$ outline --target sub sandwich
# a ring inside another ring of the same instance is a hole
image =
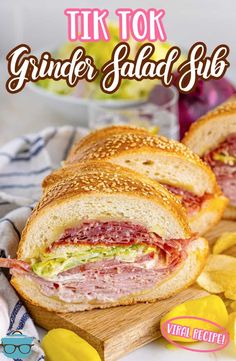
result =
[[[225,211],[224,218],[232,219],[236,219],[236,97],[232,97],[229,101],[218,107],[201,118],[191,126],[182,141],[185,144],[201,157],[205,161],[206,161],[215,174],[219,185],[224,194],[229,200],[229,205]]]
[[[170,140],[164,137],[153,135],[145,129],[141,128],[126,126],[114,126],[95,131],[91,133],[75,144],[65,162],[65,166],[89,160],[104,160],[111,163],[129,168],[147,176],[163,185],[177,197],[187,211],[190,224],[193,231],[203,234],[210,229],[217,223],[222,216],[228,201],[223,195],[216,181],[215,176],[210,167],[184,145],[176,141]]]
[[[145,302],[167,298],[193,283],[203,268],[208,251],[208,245],[206,240],[195,235],[190,231],[186,217],[185,211],[176,199],[167,189],[148,178],[125,168],[103,162],[88,162],[60,169],[47,177],[44,183],[44,192],[42,198],[30,217],[22,235],[16,259],[0,259],[0,266],[10,268],[12,275],[11,283],[22,297],[29,302],[52,311],[65,312],[79,311]]]

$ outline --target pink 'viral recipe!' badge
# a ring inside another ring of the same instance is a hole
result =
[[[180,316],[178,317],[172,318],[164,322],[161,326],[161,332],[164,338],[169,342],[177,347],[190,351],[197,352],[215,352],[221,350],[227,346],[230,341],[230,337],[226,329],[214,322],[207,319],[193,316]],[[205,343],[205,348],[193,348],[192,343],[190,347],[184,345],[185,342],[191,342],[195,344],[196,341]],[[195,320],[201,322],[201,328],[189,326],[189,321]],[[211,329],[214,328],[214,331]],[[178,340],[177,342],[176,337]]]

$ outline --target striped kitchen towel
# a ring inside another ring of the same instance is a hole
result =
[[[61,162],[67,155],[72,143],[85,135],[87,131],[82,128],[76,128],[68,126],[58,128],[48,128],[37,134],[33,134],[18,138],[8,143],[0,149],[0,257],[15,257],[22,230],[34,206],[41,194],[41,183],[44,177],[50,173],[53,169],[58,168]],[[23,334],[35,337],[34,353],[26,360],[35,361],[44,360],[43,352],[37,344],[38,334],[33,322],[19,298],[10,284],[6,273],[0,272],[0,321],[3,310],[1,306],[1,302],[5,303],[8,310],[9,322],[6,330],[4,330],[4,325],[0,323],[0,335],[3,336],[5,332],[8,334],[12,331],[21,330]],[[0,351],[0,361],[9,360]]]

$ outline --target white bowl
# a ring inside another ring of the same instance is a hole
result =
[[[113,109],[122,108],[127,106],[131,106],[138,105],[144,102],[144,100],[95,100],[79,97],[71,95],[61,95],[52,93],[41,87],[36,85],[33,83],[29,83],[28,88],[31,92],[31,94],[37,97],[41,101],[43,106],[50,107],[54,112],[59,114],[64,117],[68,124],[76,125],[81,126],[88,126],[89,118],[89,108],[93,106],[100,106],[106,108]]]

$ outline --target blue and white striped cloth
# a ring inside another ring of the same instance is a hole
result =
[[[68,126],[58,128],[48,128],[37,134],[33,134],[18,138],[8,143],[0,149],[0,253],[1,257],[8,257],[15,258],[21,233],[35,203],[39,199],[41,192],[41,183],[44,177],[59,166],[61,161],[66,157],[73,142],[77,140],[86,134],[86,130],[82,128],[76,128]],[[11,286],[5,274],[0,271],[0,296],[7,304],[9,315],[9,326],[7,332],[8,333],[14,330],[21,330],[23,334],[34,337],[38,339],[37,331],[33,322],[22,303]],[[34,361],[44,360],[44,356],[40,347],[35,347],[33,354],[27,360]],[[9,360],[0,351],[0,360],[3,361]]]

